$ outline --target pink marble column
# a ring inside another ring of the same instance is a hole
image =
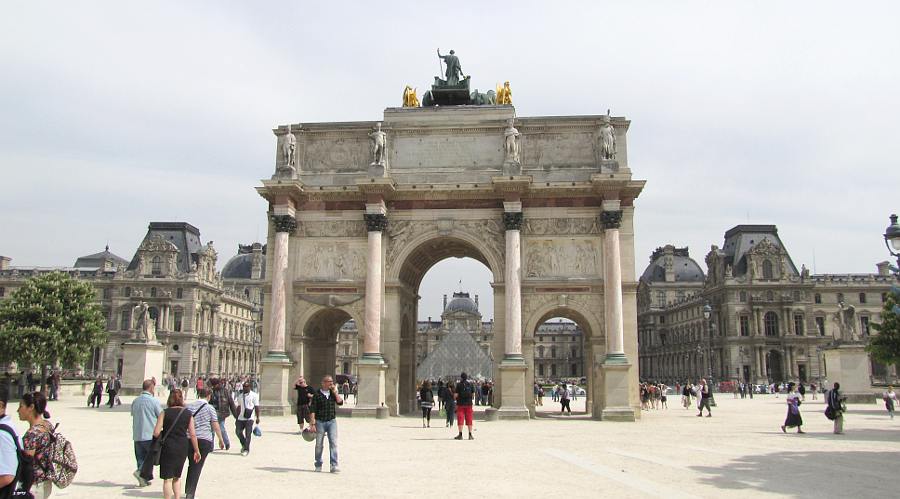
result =
[[[606,363],[626,363],[627,359],[624,352],[624,331],[621,262],[619,230],[622,217],[622,211],[618,209],[604,209],[600,216],[603,229],[604,282],[605,320],[607,343]]]
[[[285,350],[286,303],[286,287],[285,283],[288,264],[289,238],[292,232],[296,229],[297,225],[295,217],[289,214],[277,214],[272,217],[276,233],[274,240],[273,263],[271,270],[272,292],[269,331],[269,353],[284,354]]]
[[[523,223],[523,215],[520,202],[504,203],[513,207],[506,206],[507,210],[503,215],[506,248],[505,257],[506,261],[505,274],[505,319],[506,323],[505,342],[505,359],[522,359],[522,353],[521,259],[521,235],[520,230]]]
[[[365,331],[363,345],[363,356],[370,358],[381,358],[380,335],[381,317],[383,294],[382,269],[383,265],[382,258],[382,233],[387,227],[387,216],[383,213],[365,213],[367,228],[368,245],[366,283],[365,308]]]

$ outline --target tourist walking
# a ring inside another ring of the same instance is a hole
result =
[[[565,411],[568,411],[568,415],[571,415],[570,401],[569,392],[565,383],[564,383],[560,392],[560,402],[561,406],[560,411],[560,415],[564,415]]]
[[[660,401],[661,408],[667,409],[667,394],[668,386],[663,383],[659,385]]]
[[[434,404],[434,394],[431,388],[431,381],[425,380],[419,393],[420,401],[420,406],[422,410],[423,427],[430,427],[431,412]]]
[[[255,412],[255,423],[259,425],[259,398],[256,392],[251,391],[251,387],[250,382],[245,381],[242,386],[242,391],[238,396],[236,402],[238,410],[236,425],[236,432],[242,447],[241,452],[241,456],[248,456],[250,449],[250,445],[253,433],[253,427],[254,421],[253,417]]]
[[[224,449],[224,443],[218,420],[217,412],[210,403],[211,393],[208,389],[201,387],[197,389],[198,399],[187,406],[187,410],[192,414],[196,437],[200,454],[200,461],[189,460],[187,476],[185,486],[185,498],[190,499],[194,498],[201,473],[207,457],[214,447],[213,434],[218,438],[219,449]]]
[[[344,403],[343,399],[338,393],[332,377],[327,375],[322,378],[321,387],[315,394],[310,405],[310,414],[311,418],[310,427],[316,434],[315,458],[314,463],[316,473],[321,472],[322,464],[322,456],[325,436],[327,435],[329,443],[330,473],[339,473],[338,460],[338,431],[336,417],[337,411],[336,406]]]
[[[94,383],[94,384],[88,404],[91,407],[98,407],[101,405],[102,401],[103,384],[102,377],[98,377]]]
[[[148,467],[149,472],[147,478],[140,476],[145,460],[149,454],[151,449],[154,429],[157,423],[160,414],[164,409],[159,401],[154,397],[155,383],[151,380],[144,380],[142,384],[142,392],[132,403],[131,407],[134,453],[137,467],[133,474],[140,487],[147,487],[152,479],[152,466]]]
[[[697,417],[702,417],[703,408],[705,407],[707,411],[707,417],[711,417],[710,400],[711,397],[710,388],[705,379],[701,379],[698,387],[698,391],[697,395],[700,400],[698,406],[699,413],[698,413]]]
[[[787,389],[786,401],[787,407],[787,413],[785,421],[781,428],[782,432],[786,433],[786,428],[790,428],[797,427],[797,434],[803,434],[802,427],[801,429],[803,423],[799,407],[801,403],[802,395],[796,390],[793,382],[789,382]]]
[[[812,400],[817,400],[818,388],[816,384],[811,382],[810,386],[810,390],[812,394]]]
[[[195,431],[194,419],[184,404],[184,396],[182,390],[176,389],[170,392],[167,402],[167,407],[157,421],[153,434],[156,439],[161,438],[161,449],[159,461],[159,475],[163,482],[164,499],[177,498],[181,496],[180,482],[185,462],[193,448],[192,460],[199,462],[201,457]]]
[[[3,383],[0,387],[0,498],[12,497],[16,487],[16,480],[18,471],[18,451],[21,447],[18,434],[10,416],[6,412],[9,396],[9,386]],[[22,488],[31,486],[29,484],[25,484]]]
[[[449,382],[444,388],[445,391],[444,408],[446,415],[446,427],[451,427],[455,421],[456,409],[456,405],[455,396]]]
[[[50,416],[46,409],[47,401],[43,393],[35,391],[23,394],[18,409],[19,420],[28,422],[29,428],[22,438],[22,446],[24,453],[33,459],[33,484],[31,490],[35,499],[44,499],[51,495],[53,483],[49,471],[53,468],[52,457],[52,437],[54,429],[51,423],[47,420]]]
[[[799,382],[797,388],[797,392],[798,392],[800,396],[802,401],[806,401],[805,400],[806,389],[802,382]],[[789,388],[790,386],[791,382],[790,384],[789,382]],[[790,392],[790,387],[789,390]]]
[[[844,403],[845,399],[839,391],[840,386],[839,382],[835,382],[832,390],[828,391],[826,402],[827,404],[826,417],[830,411],[831,415],[828,419],[833,419],[833,434],[843,434],[843,419]]]
[[[345,380],[343,384],[341,385],[341,389],[342,395],[345,401],[348,400],[350,393],[350,385],[349,380]]]
[[[208,382],[212,389],[210,403],[217,412],[217,419],[225,446],[226,451],[230,449],[230,442],[226,427],[224,423],[228,417],[237,413],[236,406],[231,394],[231,390],[227,388],[225,379],[219,378],[213,378]]]
[[[296,409],[297,423],[299,426],[298,434],[302,434],[304,427],[304,423],[311,423],[310,412],[310,403],[316,391],[306,383],[305,377],[300,376],[295,383],[294,388],[297,393],[297,404]]]
[[[117,395],[121,387],[121,382],[116,375],[112,375],[108,381],[107,386],[108,404],[109,408],[113,408],[116,404],[117,399]]]
[[[886,409],[889,413],[890,419],[894,419],[894,413],[897,400],[897,396],[892,386],[888,386],[887,391],[883,393],[883,401],[884,399]]]
[[[682,388],[682,404],[685,409],[689,409],[691,405],[691,396],[693,389],[691,383],[686,383]]]
[[[459,433],[455,438],[457,440],[463,440],[462,431],[464,423],[468,428],[468,436],[469,440],[474,440],[473,431],[473,388],[468,381],[468,375],[463,371],[460,376],[460,380],[456,385],[454,392],[454,399],[456,403],[457,424]]]

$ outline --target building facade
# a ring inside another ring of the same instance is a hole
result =
[[[166,347],[165,372],[175,376],[222,375],[254,373],[258,370],[261,331],[259,313],[261,308],[243,288],[230,287],[216,270],[218,256],[211,242],[205,245],[201,243],[199,230],[188,223],[153,222],[130,262],[106,250],[100,253],[78,258],[73,267],[21,268],[9,266],[0,272],[0,288],[6,298],[28,278],[47,272],[65,272],[77,279],[90,281],[96,289],[98,302],[105,317],[109,335],[107,345],[94,351],[92,358],[80,369],[89,374],[122,374],[124,367],[123,343],[135,337],[133,309],[141,302],[145,302],[154,325],[157,339]]]
[[[737,380],[758,383],[787,381],[822,382],[828,379],[823,350],[837,340],[853,337],[865,340],[872,332],[870,324],[880,322],[883,302],[893,280],[886,263],[879,264],[877,272],[870,274],[811,274],[805,266],[797,268],[773,225],[739,225],[726,232],[723,248],[714,245],[706,256],[708,274],[704,275],[695,261],[690,259],[687,250],[668,246],[655,251],[639,283],[638,298],[640,376],[647,379],[682,380],[710,377],[715,381]],[[885,366],[871,361],[870,372],[873,384],[897,380],[897,366]]]

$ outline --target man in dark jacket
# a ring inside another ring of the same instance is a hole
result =
[[[223,380],[217,378],[209,379],[209,383],[212,388],[212,393],[210,401],[210,405],[216,410],[219,426],[220,427],[226,451],[230,449],[230,442],[227,431],[227,427],[224,423],[228,416],[233,414],[235,409],[235,405],[231,394],[231,390],[227,389],[226,384]]]
[[[834,417],[833,422],[833,434],[843,434],[843,403],[845,399],[839,391],[840,385],[838,382],[834,382],[833,389],[828,392],[827,401],[828,408],[832,413]]]

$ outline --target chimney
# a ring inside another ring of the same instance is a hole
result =
[[[446,310],[447,306],[447,296],[445,293],[443,296],[443,306],[442,310]]]
[[[10,257],[0,256],[0,270],[7,270],[10,266],[11,259]]]
[[[432,317],[430,316],[428,316],[428,320],[429,324],[430,325],[432,321]]]
[[[890,276],[890,264],[887,260],[876,264],[877,268],[877,272],[879,276]],[[5,257],[0,257],[1,259]]]
[[[262,279],[262,273],[265,262],[265,258],[263,254],[261,243],[254,243],[252,246],[251,273],[251,279]]]

